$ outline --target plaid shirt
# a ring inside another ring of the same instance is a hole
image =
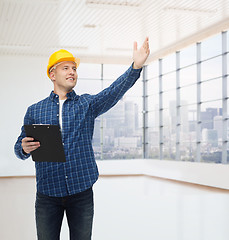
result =
[[[73,91],[67,94],[67,98],[63,105],[62,114],[62,138],[66,158],[66,162],[35,162],[36,172],[37,191],[43,194],[50,196],[61,197],[78,193],[90,188],[96,181],[99,175],[92,146],[92,140],[94,128],[94,122],[95,118],[109,110],[112,107],[122,98],[125,93],[136,81],[140,76],[141,69],[133,69],[132,65],[128,70],[107,88],[95,95],[84,94],[79,96]],[[24,125],[39,124],[44,124],[59,125],[59,96],[52,92],[50,96],[43,100],[29,107],[24,118]],[[24,127],[22,127],[20,136],[19,136],[15,145],[15,153],[17,157],[24,160],[28,158],[31,154],[25,154],[22,148],[21,143],[22,139],[26,136]]]

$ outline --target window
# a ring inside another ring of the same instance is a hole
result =
[[[174,54],[170,54],[172,55],[169,55],[164,58],[163,59],[163,63],[162,72],[163,74],[168,73],[175,70],[176,68],[176,55]]]
[[[159,76],[159,66],[158,61],[154,61],[154,62],[148,65],[147,67],[148,79],[151,79]]]
[[[142,80],[140,77],[135,84],[114,107],[100,117],[101,135],[101,152],[100,159],[127,159],[142,158],[142,92],[143,92],[142,85]],[[116,79],[127,70],[130,66],[120,65],[104,65],[103,78],[103,88],[107,87]]]
[[[222,56],[221,56],[219,57],[218,57],[202,62],[201,67],[201,78],[202,80],[206,80],[216,78],[220,76],[222,76]]]
[[[216,100],[222,99],[222,78],[215,78],[217,79],[202,82],[201,85],[201,102],[211,101]]]
[[[201,52],[202,60],[208,59],[215,56],[223,54],[222,53],[222,39],[221,34],[217,34],[203,41],[201,45]]]
[[[77,69],[78,75],[81,78],[86,79],[84,78],[91,79],[100,79],[101,77],[101,65],[99,64],[89,64],[81,63],[80,66],[81,67]]]
[[[149,111],[149,147],[150,157],[164,159],[187,161],[197,161],[217,163],[225,163],[229,162],[229,144],[228,140],[229,132],[229,84],[227,75],[229,71],[229,54],[223,56],[223,42],[227,42],[227,50],[229,47],[228,33],[224,32],[207,39],[197,45],[193,45],[176,53],[154,62],[149,67],[151,75],[148,75]],[[201,62],[197,62],[197,50],[201,58]],[[177,59],[180,63],[180,67],[176,70],[176,63]],[[227,65],[227,70],[222,67]],[[161,73],[159,66],[161,63]]]
[[[188,67],[182,68],[180,71],[180,87],[185,86],[196,83],[197,81],[197,68],[195,63],[194,65],[192,65]]]
[[[228,32],[224,32],[202,41],[198,46],[194,44],[189,47],[150,64],[147,68],[146,79],[139,79],[136,83],[114,107],[95,121],[95,129],[93,143],[96,159],[107,159],[142,158],[143,155],[150,158],[186,161],[198,161],[216,163],[225,163],[229,162],[229,96],[229,84],[227,75],[229,71],[229,55],[228,50],[223,56],[223,42],[226,42],[229,48]],[[127,70],[129,66],[121,65],[82,65],[84,69],[84,73],[79,72],[79,80],[75,90],[79,93],[89,92],[93,94],[107,87],[118,77]],[[147,120],[143,125],[143,99],[146,107],[145,115]],[[143,97],[143,84],[148,91]],[[201,61],[197,63],[197,54],[201,55]],[[145,143],[143,139],[143,131],[147,136]],[[148,155],[143,154],[143,149],[147,149]],[[178,68],[177,60],[181,66]]]
[[[192,64],[196,63],[196,45],[194,45],[196,44],[192,45],[182,50],[181,49],[180,56],[180,65],[182,68],[186,66],[192,65]]]
[[[197,102],[197,85],[195,84],[191,84],[193,85],[189,85],[181,88],[180,90],[180,94],[181,104],[183,105],[192,104]]]

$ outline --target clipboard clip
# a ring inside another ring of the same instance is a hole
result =
[[[50,124],[32,124],[32,125],[35,130],[36,126],[47,126],[47,128],[50,128]]]

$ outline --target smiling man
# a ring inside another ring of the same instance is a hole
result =
[[[36,223],[38,240],[59,240],[61,227],[64,214],[65,212],[67,218],[71,240],[90,240],[91,238],[94,209],[93,196],[93,185],[97,180],[99,175],[93,152],[92,141],[95,118],[109,110],[112,107],[120,100],[128,89],[131,88],[140,76],[141,70],[150,52],[149,47],[148,38],[146,38],[141,48],[137,49],[137,42],[134,43],[133,58],[133,63],[126,72],[122,75],[107,88],[95,95],[84,94],[78,96],[73,89],[77,82],[77,69],[79,65],[79,60],[66,50],[60,50],[50,55],[47,71],[48,76],[54,84],[54,88],[49,97],[29,107],[24,118],[24,125],[39,124],[44,124],[59,125],[61,130],[66,162],[35,162],[36,172],[37,191],[35,208],[36,212]],[[15,153],[17,157],[24,160],[30,156],[31,152],[40,147],[40,143],[32,141],[35,139],[26,136],[23,126],[21,133],[15,145]]]

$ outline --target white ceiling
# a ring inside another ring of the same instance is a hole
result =
[[[149,36],[150,40],[151,55],[149,61],[184,47],[190,44],[223,30],[229,29],[229,0],[127,0],[0,0],[0,55],[18,55],[41,56],[48,56],[53,52],[61,48],[67,49],[77,56],[81,58],[81,62],[112,63],[130,63],[132,54],[133,43],[136,39],[140,46],[146,36]]]

